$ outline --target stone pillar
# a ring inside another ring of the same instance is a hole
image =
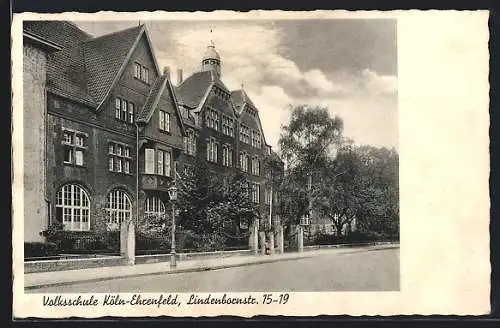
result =
[[[266,240],[266,236],[265,232],[260,232],[259,235],[259,237],[261,245],[261,254],[264,255],[265,255]]]
[[[135,265],[135,226],[133,222],[121,224],[120,239],[120,250],[121,256],[127,260],[127,264],[131,265]]]
[[[270,255],[274,254],[275,244],[274,231],[271,231],[269,234],[269,241],[270,251]]]
[[[284,230],[283,226],[279,226],[278,229],[278,252],[281,254],[285,253],[284,252]]]
[[[258,237],[259,239],[258,230],[258,222],[256,221],[252,224],[249,240],[249,245],[253,253],[253,254],[257,255],[258,253]]]
[[[303,227],[300,225],[298,225],[297,228],[297,238],[298,252],[303,252]]]

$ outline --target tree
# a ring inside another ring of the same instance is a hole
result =
[[[379,148],[368,146],[361,146],[357,150],[362,161],[362,175],[371,189],[370,197],[366,197],[364,205],[359,214],[359,222],[361,227],[365,230],[391,236],[399,236],[399,181],[398,177],[399,155],[395,149]]]
[[[219,249],[223,248],[228,238],[245,222],[248,227],[257,214],[256,207],[250,200],[248,183],[241,173],[225,175],[211,172],[207,164],[199,158],[195,163],[192,171],[182,176],[178,184],[179,190],[177,202],[179,210],[179,224],[190,238],[194,247],[200,250]]]
[[[281,127],[282,131],[279,141],[281,152],[286,164],[287,168],[296,168],[309,169],[318,167],[328,159],[335,155],[337,147],[340,143],[343,129],[343,121],[338,117],[331,117],[327,107],[310,107],[302,105],[291,109],[291,118],[288,124]]]
[[[288,225],[295,224],[299,218],[310,212],[313,204],[320,193],[317,182],[318,178],[314,179],[313,174],[319,176],[328,161],[335,156],[342,141],[343,121],[338,117],[331,117],[327,107],[310,107],[302,105],[291,109],[291,118],[288,124],[281,127],[282,131],[279,141],[280,151],[285,163],[285,174],[283,178],[283,211]]]

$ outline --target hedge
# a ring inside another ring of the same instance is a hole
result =
[[[57,246],[55,243],[45,242],[24,242],[24,258],[43,257],[54,256],[58,254]]]

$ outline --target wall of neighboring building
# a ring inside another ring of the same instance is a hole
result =
[[[45,94],[46,78],[46,55],[44,51],[25,42],[23,49],[23,114],[24,161],[24,241],[28,242],[43,241],[44,239],[39,233],[47,228],[48,216],[48,209],[45,198],[45,165],[44,161],[45,155],[45,130],[46,110],[45,106],[46,100]]]

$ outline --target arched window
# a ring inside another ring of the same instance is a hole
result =
[[[128,195],[121,190],[117,189],[110,192],[107,197],[106,206],[107,222],[110,227],[115,228],[122,222],[130,219],[132,215],[132,207],[130,199]]]
[[[146,217],[153,216],[158,216],[156,217],[164,216],[166,212],[164,203],[163,202],[160,198],[156,197],[152,196],[154,197],[149,197],[146,199],[145,210],[145,215]]]
[[[82,231],[90,229],[90,201],[88,195],[84,189],[77,185],[71,184],[62,186],[56,194],[56,219],[61,222],[62,222],[64,230],[71,230]]]

